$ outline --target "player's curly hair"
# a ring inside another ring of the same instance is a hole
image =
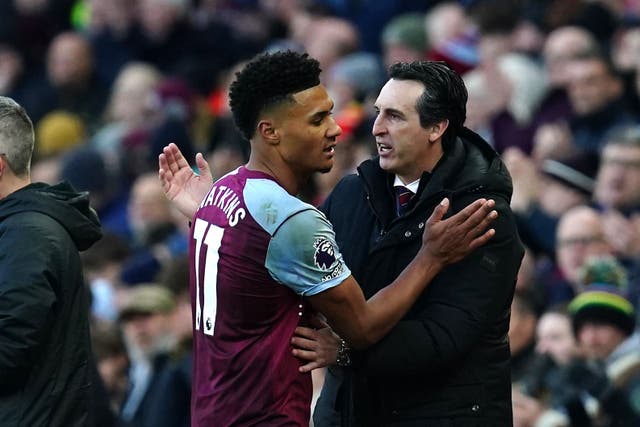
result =
[[[253,59],[240,71],[236,73],[236,78],[230,87],[229,96],[229,101],[234,120],[242,135],[249,141],[255,133],[258,118],[261,112],[268,108],[283,102],[293,102],[292,95],[296,93],[320,84],[319,75],[321,71],[318,61],[305,54],[289,51],[280,51],[280,52],[260,54]]]

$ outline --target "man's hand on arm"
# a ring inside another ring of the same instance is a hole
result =
[[[497,216],[497,212],[493,210],[495,204],[493,200],[480,199],[446,220],[442,220],[449,206],[446,198],[434,211],[428,220],[423,237],[423,245],[414,259],[393,282],[366,301],[359,285],[351,275],[339,285],[309,297],[309,300],[316,310],[324,314],[334,330],[354,348],[366,348],[381,339],[406,313],[426,287],[445,265],[457,261],[488,241],[496,232],[492,229],[487,230],[488,226]],[[316,361],[320,366],[324,361]]]
[[[171,143],[163,148],[163,152],[159,156],[159,176],[166,196],[182,214],[191,219],[194,215],[200,203],[210,189],[213,180],[210,168],[207,162],[201,153],[196,153],[195,162],[201,174],[196,174],[191,167],[175,143]]]

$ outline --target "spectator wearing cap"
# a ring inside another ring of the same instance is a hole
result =
[[[381,37],[382,55],[385,66],[388,67],[397,62],[409,62],[425,59],[428,45],[425,24],[425,15],[421,13],[406,13],[395,17],[385,25]]]
[[[626,274],[621,264],[614,257],[596,257],[588,260],[581,270],[583,280],[590,284],[569,303],[568,311],[573,333],[577,339],[578,349],[569,360],[559,363],[555,359],[531,381],[539,390],[534,393],[526,389],[514,392],[514,418],[516,425],[539,426],[578,426],[595,425],[618,426],[638,426],[640,421],[640,406],[637,397],[640,392],[640,338],[635,328],[634,308],[625,296]]]
[[[171,332],[171,316],[175,306],[174,295],[166,288],[154,283],[145,283],[131,288],[124,298],[119,310],[119,322],[122,328],[125,342],[130,361],[129,378],[129,389],[120,410],[120,416],[123,421],[134,427],[144,425],[144,421],[149,417],[148,411],[154,406],[154,400],[158,391],[156,384],[169,359],[169,355],[174,348],[175,340]]]
[[[47,114],[37,123],[35,131],[35,153],[38,158],[42,158],[53,157],[62,154],[83,143],[86,137],[86,131],[84,121],[77,115],[66,111],[56,110]]]
[[[640,393],[640,336],[635,327],[636,318],[634,307],[619,288],[610,284],[592,283],[572,300],[569,306],[574,332],[585,357],[604,363],[609,386],[601,388],[599,398],[604,413],[618,425],[631,426],[640,425],[640,403],[637,397]]]
[[[516,213],[520,232],[528,246],[538,254],[553,257],[555,250],[555,237],[558,220],[566,211],[575,206],[590,204],[599,161],[597,154],[581,153],[557,159],[545,159],[538,167],[532,159],[517,149],[511,149],[504,153],[505,162],[512,175],[514,190],[512,206]]]
[[[620,127],[608,139],[601,156],[601,164],[595,181],[594,200],[596,205],[602,212],[605,236],[613,247],[616,254],[623,262],[629,271],[630,279],[630,292],[629,297],[634,305],[638,308],[640,301],[640,147],[640,125]]]

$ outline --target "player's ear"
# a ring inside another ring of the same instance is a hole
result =
[[[258,123],[257,127],[257,131],[262,139],[266,142],[273,145],[278,144],[280,140],[280,136],[277,128],[272,120],[264,119]]]

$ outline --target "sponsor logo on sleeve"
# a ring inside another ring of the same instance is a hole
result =
[[[334,244],[329,240],[325,238],[319,238],[314,243],[315,252],[314,255],[314,263],[319,269],[327,272],[327,274],[323,276],[322,280],[323,282],[339,276],[344,270],[344,265],[336,259],[336,250]]]

